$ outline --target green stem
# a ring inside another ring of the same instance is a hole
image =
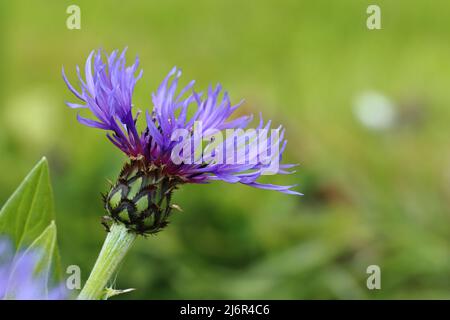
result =
[[[132,246],[137,236],[135,233],[129,232],[125,225],[117,223],[113,223],[103,245],[100,253],[88,279],[78,297],[78,300],[95,300],[102,299],[105,294],[105,288],[108,282],[117,270],[118,267],[129,250]]]

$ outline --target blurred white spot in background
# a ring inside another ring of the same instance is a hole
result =
[[[376,92],[365,92],[356,97],[354,105],[354,112],[356,117],[360,122],[363,125],[368,128],[376,130],[383,130],[391,128],[395,123],[397,116],[397,111],[393,102],[385,96]]]

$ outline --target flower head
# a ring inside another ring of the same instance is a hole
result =
[[[78,116],[79,123],[108,131],[107,137],[131,159],[123,169],[118,180],[104,197],[106,209],[114,219],[126,224],[129,228],[139,233],[155,233],[165,226],[172,207],[170,203],[171,192],[181,183],[206,183],[217,179],[230,183],[239,183],[257,188],[273,190],[288,194],[301,195],[291,187],[261,183],[258,179],[267,174],[289,174],[293,164],[281,164],[282,156],[286,146],[283,127],[271,129],[271,121],[264,123],[261,116],[257,128],[249,128],[253,115],[234,117],[241,104],[232,105],[227,91],[223,92],[220,84],[214,87],[210,86],[205,93],[193,90],[194,80],[178,91],[178,83],[182,72],[174,67],[151,96],[153,109],[146,112],[146,128],[140,133],[135,126],[141,111],[133,113],[132,95],[137,80],[142,76],[142,70],[136,77],[138,58],[132,66],[125,67],[125,49],[118,58],[117,50],[108,55],[100,51],[91,52],[85,64],[85,80],[77,69],[81,91],[77,91],[70,83],[63,71],[63,78],[69,88],[83,104],[66,103],[72,108],[88,108],[96,119],[90,119]]]
[[[221,180],[231,183],[240,183],[263,189],[269,189],[291,194],[300,194],[291,190],[292,186],[279,186],[268,184],[262,184],[257,181],[266,171],[269,150],[276,151],[269,160],[280,162],[287,142],[284,138],[284,130],[280,127],[273,130],[278,132],[278,138],[267,137],[267,133],[271,130],[271,121],[264,124],[262,118],[257,128],[250,133],[240,132],[208,149],[203,150],[201,158],[197,156],[198,148],[190,146],[190,162],[177,163],[173,161],[175,148],[180,145],[177,134],[182,130],[192,135],[196,124],[201,123],[200,138],[215,137],[220,131],[246,129],[254,117],[251,115],[230,119],[241,104],[232,105],[228,93],[224,92],[222,96],[220,83],[213,90],[211,86],[205,94],[193,90],[194,80],[177,92],[178,83],[182,72],[174,67],[160,85],[156,92],[152,94],[153,111],[146,111],[147,129],[139,134],[136,128],[136,122],[139,115],[133,116],[132,94],[137,80],[142,76],[142,71],[135,77],[139,62],[137,57],[133,66],[125,67],[125,50],[118,56],[117,50],[103,57],[100,51],[90,53],[85,66],[85,81],[77,68],[81,91],[77,91],[69,82],[63,70],[63,77],[68,87],[84,104],[67,103],[70,108],[88,108],[97,120],[88,119],[78,115],[79,122],[88,126],[109,131],[108,138],[120,149],[132,159],[143,158],[147,163],[162,166],[166,174],[180,177],[183,181],[196,183],[214,180]],[[291,173],[285,170],[295,166],[288,164],[280,164],[273,173],[283,174]],[[214,155],[220,153],[223,162],[213,161]],[[237,153],[247,161],[232,161]],[[189,117],[189,111],[193,111],[193,115]]]
[[[50,290],[47,289],[47,280],[45,276],[36,271],[40,256],[39,252],[33,251],[26,251],[20,252],[14,255],[11,243],[5,239],[0,239],[0,299],[29,300],[60,300],[66,298],[67,294],[62,285]]]

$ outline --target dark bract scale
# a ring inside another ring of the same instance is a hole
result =
[[[184,182],[182,178],[177,176],[167,175],[164,171],[164,167],[159,167],[152,165],[147,165],[143,160],[133,160],[124,166],[117,181],[106,195],[104,195],[105,207],[112,219],[126,225],[128,229],[138,234],[155,234],[164,228],[168,223],[168,219],[173,209],[179,208],[171,203],[172,192],[176,189],[178,185]]]

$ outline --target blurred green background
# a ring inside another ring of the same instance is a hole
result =
[[[121,269],[114,287],[139,289],[120,298],[126,299],[207,298],[301,299],[306,298],[450,298],[450,154],[449,141],[450,101],[450,1],[367,1],[363,0],[327,1],[181,1],[0,1],[0,204],[4,202],[35,163],[45,154],[49,159],[56,201],[59,241],[64,265],[80,265],[85,280],[106,235],[99,219],[104,213],[99,194],[107,189],[106,179],[114,179],[126,158],[106,140],[103,132],[85,127],[75,121],[76,112],[63,105],[65,100],[74,101],[61,78],[61,65],[65,66],[70,79],[75,80],[75,64],[83,65],[89,51],[101,47],[108,51],[128,46],[128,60],[139,54],[145,77],[137,84],[134,102],[140,109],[151,108],[150,95],[173,65],[183,68],[183,84],[196,78],[198,91],[211,83],[221,82],[230,93],[233,103],[246,98],[242,111],[262,114],[287,128],[287,162],[301,163],[295,175],[269,178],[275,183],[295,185],[306,196],[298,197],[222,183],[182,186],[174,201],[184,208],[184,213],[174,215],[171,226],[157,236],[139,240]],[[366,6],[376,3],[381,7],[382,30],[368,30],[366,26]],[[366,267],[373,264],[381,266],[381,290],[366,289]],[[66,8],[73,3],[81,7],[81,30],[68,30]],[[378,119],[378,125],[368,128],[367,119]],[[367,92],[375,92],[378,99],[367,97]]]

